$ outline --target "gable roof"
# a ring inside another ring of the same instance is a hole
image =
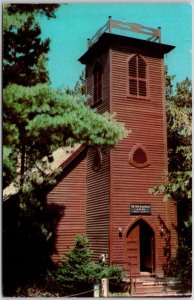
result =
[[[56,171],[60,168],[63,170],[69,166],[80,154],[86,150],[86,146],[81,146],[77,143],[74,147],[70,147],[60,148],[55,151],[52,153],[53,159],[53,160],[50,164],[50,170],[51,171],[46,174],[48,176],[55,177],[57,173]],[[16,195],[19,191],[19,187],[17,186],[15,181],[8,186],[3,190],[3,201],[4,201],[8,200],[11,196]],[[37,168],[34,168],[35,169],[31,171],[36,173]]]

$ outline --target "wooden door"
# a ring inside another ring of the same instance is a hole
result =
[[[139,237],[140,231],[140,225],[138,224],[135,225],[137,226],[133,226],[130,230],[127,237],[126,253],[127,255],[127,270],[126,270],[128,274],[133,275],[138,274],[140,269],[140,241]]]

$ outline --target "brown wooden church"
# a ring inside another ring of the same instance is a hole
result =
[[[62,164],[65,176],[47,196],[48,204],[56,204],[63,212],[57,228],[56,239],[56,250],[53,256],[53,261],[58,261],[62,255],[70,250],[74,243],[75,235],[79,233],[88,236],[94,259],[98,260],[102,255],[108,264],[122,265],[128,274],[163,275],[171,257],[175,255],[177,242],[176,231],[176,208],[173,202],[165,200],[162,195],[153,196],[148,190],[154,186],[165,182],[168,167],[167,154],[167,144],[165,103],[164,68],[164,55],[173,50],[174,46],[162,44],[160,38],[160,29],[149,28],[136,24],[132,24],[115,21],[109,18],[107,24],[97,32],[93,39],[88,40],[88,49],[78,60],[86,66],[87,88],[87,95],[91,96],[87,104],[96,109],[98,113],[108,112],[115,113],[117,120],[125,123],[125,127],[133,131],[128,137],[119,142],[114,149],[102,152],[98,150],[89,150],[81,146],[66,160]],[[150,36],[147,40],[128,36],[134,33]],[[122,35],[118,33],[121,29]]]

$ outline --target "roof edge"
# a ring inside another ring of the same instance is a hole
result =
[[[83,145],[82,145],[74,152],[65,160],[60,164],[58,168],[62,168],[63,170],[76,158],[83,152],[88,149],[87,148],[87,147]]]
[[[94,43],[89,49],[88,47],[87,51],[77,60],[83,64],[87,64],[99,51],[99,53],[105,49],[109,46],[114,45],[118,45],[118,44],[131,47],[138,48],[142,51],[146,52],[149,54],[150,52],[153,56],[157,56],[162,57],[166,54],[168,53],[176,47],[174,46],[165,44],[136,38],[124,36],[113,33],[109,33],[105,32],[99,38],[96,43]]]
[[[77,149],[67,158],[58,166],[57,166],[55,170],[54,170],[49,174],[46,176],[53,178],[54,178],[58,175],[57,172],[58,169],[62,168],[62,170],[63,170],[69,166],[80,154],[87,150],[87,146],[84,146],[82,145]],[[19,188],[14,185],[14,183],[13,181],[10,185],[3,190],[3,202],[5,202],[11,198],[11,197],[15,195],[19,192]],[[7,192],[7,189],[9,188],[12,190]]]

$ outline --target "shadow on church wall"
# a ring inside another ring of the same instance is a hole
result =
[[[17,195],[4,203],[2,208],[3,218],[2,251],[2,258],[3,266],[2,270],[3,286],[3,296],[12,296],[15,292],[18,285],[21,286],[30,280],[35,280],[39,279],[46,274],[46,272],[53,264],[50,258],[52,254],[56,253],[56,247],[55,247],[57,235],[56,234],[58,224],[65,213],[65,208],[63,205],[51,204],[46,204],[46,196],[44,199],[43,209],[26,216],[21,216],[21,211],[18,204],[19,202]]]
[[[163,254],[165,259],[163,266],[164,275],[167,276],[169,272],[171,261],[171,233],[163,219],[162,219],[160,215],[158,215],[158,218],[160,226],[160,235],[164,240]]]

